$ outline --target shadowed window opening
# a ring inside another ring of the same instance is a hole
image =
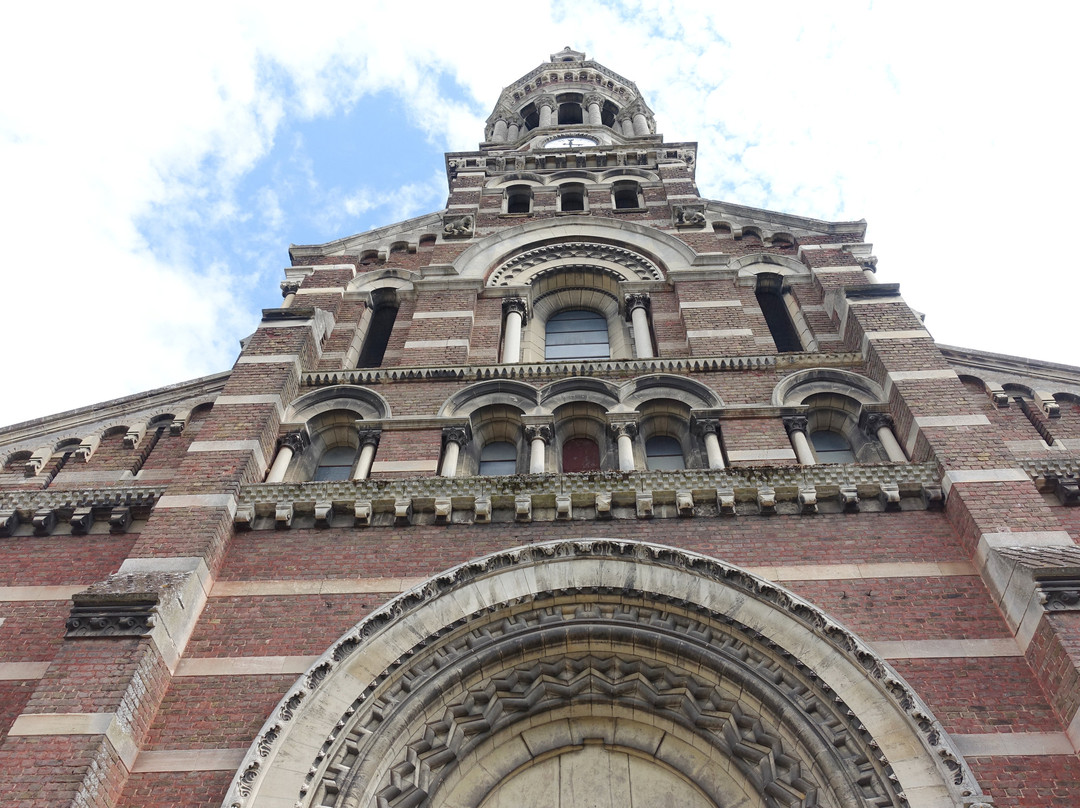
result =
[[[559,313],[548,319],[546,324],[545,357],[547,361],[582,359],[608,359],[610,354],[609,342],[606,317],[598,313],[586,310],[567,310]]]

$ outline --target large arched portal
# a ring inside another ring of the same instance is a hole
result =
[[[812,606],[773,584],[712,559],[665,547],[613,540],[584,540],[526,546],[466,563],[395,599],[355,627],[317,662],[275,709],[234,780],[226,806],[339,806],[351,808],[622,808],[631,804],[691,808],[858,808],[968,806],[979,804],[979,789],[936,721],[895,672],[856,638]]]

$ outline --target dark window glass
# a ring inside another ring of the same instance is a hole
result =
[[[786,303],[779,289],[772,289],[762,288],[760,284],[755,294],[778,352],[795,352],[802,351],[803,347],[792,323]]]
[[[584,194],[580,189],[568,190],[561,191],[560,198],[562,211],[584,211]]]
[[[645,445],[646,453],[647,468],[651,470],[680,470],[686,468],[681,446],[678,440],[669,436],[656,436],[647,440]]]
[[[398,311],[396,306],[383,305],[378,307],[374,310],[359,358],[357,368],[369,368],[381,366]]]
[[[519,214],[529,213],[531,209],[531,196],[527,188],[521,188],[515,187],[508,190],[507,207],[507,212]]]
[[[582,107],[577,103],[564,103],[559,105],[558,114],[558,122],[560,125],[567,124],[579,124],[583,123]]]
[[[336,447],[328,450],[323,454],[315,471],[313,479],[319,481],[349,480],[356,455],[356,450],[350,447]]]
[[[618,209],[634,209],[639,207],[638,191],[636,183],[626,183],[622,184],[617,184],[614,189],[614,195],[615,207]]]
[[[598,445],[592,440],[588,438],[574,438],[564,442],[562,450],[562,470],[566,473],[594,471],[600,470],[600,457]]]
[[[855,457],[850,444],[844,436],[838,433],[830,431],[815,431],[810,434],[810,439],[815,451],[816,458],[819,463],[855,463]]]
[[[610,354],[606,318],[595,312],[584,310],[567,310],[559,313],[548,319],[546,326],[545,359],[549,361],[572,359],[608,359]]]
[[[493,442],[485,445],[482,450],[480,459],[479,470],[479,475],[490,476],[513,475],[517,470],[517,454],[516,447],[510,442]]]

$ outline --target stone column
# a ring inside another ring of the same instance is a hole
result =
[[[354,472],[353,479],[358,481],[367,479],[370,473],[374,458],[381,436],[381,429],[363,429],[365,422],[357,421],[359,443],[361,450],[358,462]]]
[[[493,142],[501,143],[506,142],[508,129],[507,121],[500,119],[496,121],[492,137]]]
[[[893,420],[887,413],[864,413],[860,419],[860,425],[868,435],[876,438],[885,450],[888,458],[892,462],[907,462],[908,458],[897,440],[893,431]]]
[[[530,453],[529,474],[543,474],[546,469],[546,446],[553,440],[553,428],[549,425],[526,425],[524,429],[525,435],[530,444]]]
[[[522,298],[506,298],[502,305],[504,316],[504,335],[501,362],[505,364],[520,362],[522,328],[527,321],[527,302]]]
[[[724,469],[725,465],[719,439],[719,419],[699,419],[695,417],[692,422],[698,433],[702,438],[706,447],[708,465],[709,469]]]
[[[620,471],[633,471],[635,467],[633,447],[633,440],[638,434],[637,424],[633,421],[614,422],[609,425],[610,432],[617,440]]]
[[[649,134],[648,122],[643,112],[638,111],[633,114],[633,133],[637,136],[644,136]]]
[[[444,477],[452,477],[456,476],[460,451],[471,439],[471,429],[467,424],[463,426],[444,427],[442,432],[444,445],[443,460],[439,474]]]
[[[807,416],[788,416],[783,419],[785,428],[793,445],[799,463],[803,465],[815,465],[816,461],[807,436],[808,420]]]
[[[295,299],[295,297],[300,285],[299,281],[292,281],[289,280],[281,282],[280,286],[284,299],[282,304],[282,308],[287,308],[291,307]]]
[[[587,124],[597,126],[602,125],[602,117],[601,113],[603,101],[602,97],[595,95],[590,95],[585,98],[585,107],[587,111]]]
[[[634,133],[633,118],[626,116],[617,121],[620,127],[620,133],[624,136],[632,136]]]
[[[539,127],[549,127],[556,123],[555,116],[553,113],[556,108],[554,98],[550,96],[544,96],[538,99],[536,103],[539,111]]]
[[[627,316],[631,321],[634,333],[636,358],[653,358],[652,340],[649,325],[648,311],[650,306],[650,299],[648,294],[630,294],[625,297],[625,309]]]
[[[307,433],[302,430],[297,430],[288,433],[279,440],[279,448],[273,464],[269,471],[266,479],[266,483],[278,483],[282,482],[292,458],[306,449],[310,442]]]
[[[518,139],[520,128],[518,123],[512,122],[508,124],[507,135],[507,141],[513,143]]]

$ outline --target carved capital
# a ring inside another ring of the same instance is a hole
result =
[[[864,411],[860,417],[860,426],[864,432],[872,437],[876,436],[877,432],[883,427],[893,429],[894,425],[892,417],[888,413],[870,412]]]
[[[377,448],[381,438],[381,429],[371,429],[359,428],[357,434],[360,448],[370,445]],[[364,422],[362,422],[358,422],[358,425]]]
[[[797,415],[795,416],[785,416],[783,419],[784,426],[789,436],[794,432],[800,432],[805,435],[808,430],[808,420],[807,416]]]
[[[535,100],[535,104],[538,109],[544,106],[548,106],[553,112],[557,107],[557,105],[554,96],[549,94],[540,94]]]
[[[591,105],[596,104],[602,108],[605,101],[604,97],[602,95],[595,93],[590,93],[585,95],[584,100],[584,105],[586,109]]]
[[[444,445],[448,443],[455,443],[460,447],[465,447],[472,439],[471,427],[467,424],[460,426],[448,426],[443,428],[442,433],[442,437]]]
[[[617,421],[609,423],[609,430],[612,436],[617,439],[624,436],[631,438],[635,438],[638,434],[638,424],[634,421]]]
[[[502,303],[503,318],[511,312],[517,312],[521,317],[521,322],[522,326],[526,325],[528,320],[528,302],[523,298],[519,297],[505,298]]]
[[[282,292],[282,297],[284,298],[291,294],[296,294],[300,287],[300,281],[294,280],[287,280],[281,282],[279,285]]]
[[[644,309],[648,313],[651,306],[650,296],[646,293],[635,293],[624,296],[624,309],[626,319],[630,319],[634,310],[640,308]]]
[[[310,444],[310,438],[305,430],[294,430],[281,437],[278,442],[279,446],[286,447],[293,451],[294,455],[298,455],[304,451]]]
[[[527,440],[531,442],[537,439],[542,439],[545,445],[550,445],[553,439],[554,433],[551,425],[526,425],[524,428],[524,433]]]
[[[700,418],[696,416],[691,416],[691,426],[698,436],[702,438],[707,434],[711,434],[719,436],[720,430],[719,418]]]

